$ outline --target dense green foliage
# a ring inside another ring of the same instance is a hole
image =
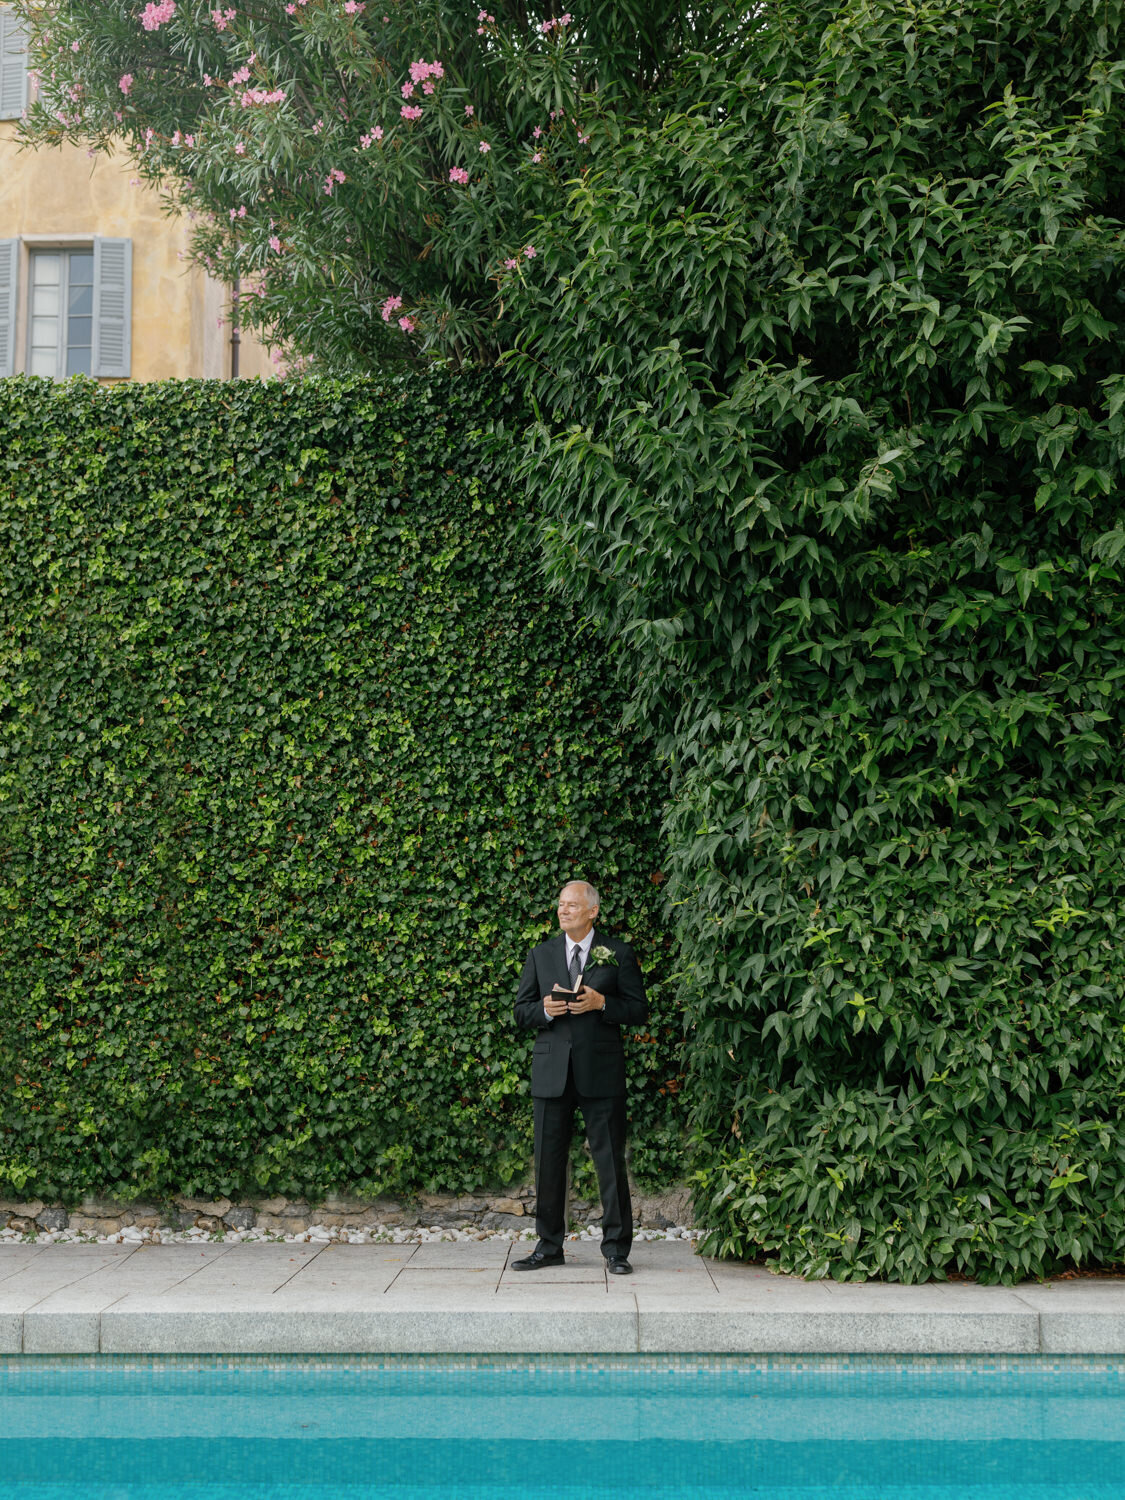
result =
[[[636,1172],[650,1182],[678,1175],[678,1021],[667,982],[668,938],[659,918],[661,781],[646,737],[619,730],[620,697],[604,650],[568,607],[548,600],[522,514],[498,482],[489,422],[511,408],[505,392],[432,376],[409,383],[178,383],[100,389],[91,382],[0,381],[0,537],[0,1191],[73,1198],[92,1188],[145,1197],[181,1193],[462,1191],[528,1174],[530,1163],[529,1038],[515,1034],[510,1005],[525,949],[553,929],[557,887],[576,873],[602,884],[607,929],[632,935],[653,979],[654,1019],[629,1045]]]
[[[543,418],[528,464],[543,497],[554,576],[633,646],[637,716],[658,726],[674,766],[669,860],[686,977],[701,1215],[721,1253],[762,1254],[802,1273],[922,1279],[957,1269],[994,1279],[1125,1258],[1125,698],[1125,532],[1120,501],[1125,460],[1125,130],[1122,4],[1081,0],[859,0],[853,4],[765,4],[754,32],[693,63],[646,129],[623,128],[610,165],[574,187],[569,220],[543,237],[545,281],[521,344]]]

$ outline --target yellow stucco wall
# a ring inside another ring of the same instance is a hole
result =
[[[14,238],[57,237],[60,243],[89,240],[95,235],[130,238],[133,250],[131,379],[151,380],[175,377],[228,377],[230,373],[229,322],[220,329],[216,321],[226,310],[229,290],[178,258],[188,250],[187,221],[162,214],[158,194],[135,181],[135,172],[126,156],[89,158],[84,149],[69,146],[33,152],[17,149],[17,122],[0,121],[0,238]],[[240,351],[241,377],[267,376],[275,372],[268,352],[244,331]],[[17,372],[26,366],[27,243],[22,247],[20,313],[15,340]]]

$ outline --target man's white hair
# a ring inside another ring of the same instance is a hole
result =
[[[600,908],[600,900],[598,891],[592,884],[583,880],[579,879],[567,882],[563,889],[566,889],[572,886],[577,886],[583,888],[586,898],[588,904]]]

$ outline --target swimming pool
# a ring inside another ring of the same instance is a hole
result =
[[[9,1500],[309,1500],[470,1500],[524,1494],[560,1500],[600,1500],[658,1491],[663,1500],[747,1497],[804,1500],[1125,1500],[1125,1359],[1054,1358],[680,1357],[335,1356],[283,1357],[20,1357],[0,1360],[0,1497]]]

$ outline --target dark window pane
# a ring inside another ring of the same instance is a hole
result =
[[[93,309],[93,289],[91,284],[76,284],[72,282],[68,291],[68,307],[71,314],[91,316]]]
[[[81,283],[93,285],[93,254],[89,252],[72,252],[69,259],[69,277],[71,284]]]
[[[91,373],[91,350],[88,346],[69,348],[67,352],[66,369],[67,375],[81,373],[87,375]]]
[[[68,347],[74,347],[89,346],[92,341],[92,318],[71,316],[68,320],[67,341]]]

